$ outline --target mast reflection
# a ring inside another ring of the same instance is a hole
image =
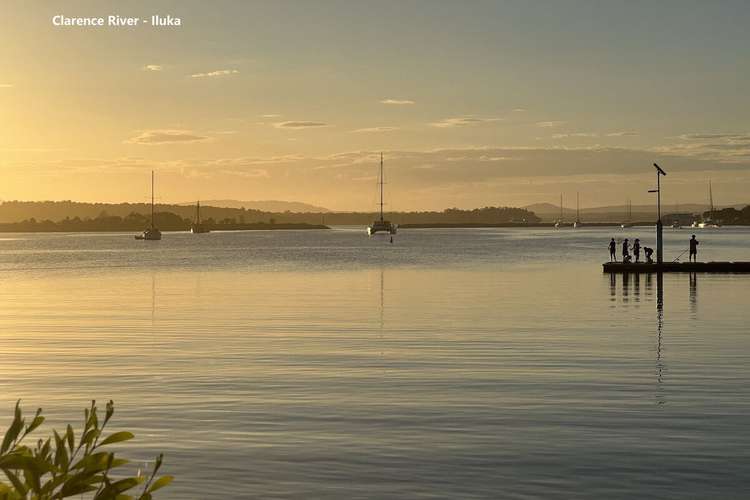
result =
[[[664,277],[663,273],[645,274],[645,281],[643,294],[646,301],[654,296],[654,287],[656,294],[655,300],[656,310],[656,353],[655,366],[657,387],[656,394],[657,405],[666,404],[663,383],[666,370],[666,365],[664,357]],[[641,299],[641,276],[637,273],[632,276],[626,273],[621,275],[622,283],[620,289],[620,302],[624,307],[635,302],[634,307],[639,307]],[[617,303],[617,282],[618,276],[614,273],[610,273],[609,280],[610,301]],[[696,299],[696,278],[693,273],[690,278],[690,293],[691,307],[695,307]],[[630,285],[631,281],[633,283],[632,291]]]
[[[656,281],[657,283],[657,299],[656,303],[657,313],[657,355],[656,360],[657,382],[657,404],[663,404],[665,403],[662,385],[663,379],[663,373],[665,369],[664,362],[662,355],[663,343],[664,302],[663,281],[663,273],[657,273]]]

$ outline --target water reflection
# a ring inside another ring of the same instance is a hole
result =
[[[690,310],[694,315],[697,311],[697,273],[690,273],[689,280],[689,296]]]
[[[665,404],[663,385],[664,376],[666,369],[664,355],[664,278],[663,273],[655,273],[656,291],[656,373],[657,389],[656,394],[657,404]],[[622,280],[620,302],[627,307],[631,302],[640,303],[641,295],[640,274],[627,274],[618,275],[611,272],[609,279],[610,301],[617,302],[617,278]],[[646,274],[644,295],[646,299],[653,297],[654,283],[654,274]],[[690,275],[690,297],[691,307],[695,308],[696,298],[696,285],[697,279],[694,273]],[[630,285],[632,281],[632,291]]]
[[[656,361],[657,383],[657,404],[664,404],[665,402],[662,384],[663,380],[663,373],[665,368],[662,354],[663,344],[664,303],[663,284],[663,273],[657,273],[657,301],[656,305],[657,309],[657,354]]]

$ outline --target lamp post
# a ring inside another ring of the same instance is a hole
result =
[[[657,180],[657,188],[654,190],[649,190],[650,193],[657,193],[657,212],[656,233],[657,255],[657,264],[663,264],[663,227],[661,217],[660,194],[660,177],[668,175],[663,169],[655,163],[652,163],[656,170]]]

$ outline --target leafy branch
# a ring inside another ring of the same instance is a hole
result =
[[[153,493],[171,483],[174,477],[167,475],[156,477],[163,460],[163,455],[159,455],[150,474],[146,476],[139,474],[133,477],[116,478],[111,475],[113,470],[128,463],[125,459],[117,458],[113,452],[102,450],[107,446],[133,439],[135,435],[126,431],[115,432],[100,440],[114,413],[114,403],[110,400],[106,405],[104,419],[100,421],[95,400],[84,411],[84,425],[77,441],[72,425],[68,425],[62,435],[53,429],[53,437],[38,440],[34,446],[24,445],[24,440],[45,421],[41,407],[37,410],[32,420],[27,424],[18,401],[16,405],[13,420],[4,436],[0,449],[0,469],[9,483],[4,482],[0,475],[0,500],[55,500],[85,494],[94,500],[151,500]],[[125,493],[140,488],[140,493],[134,495]]]

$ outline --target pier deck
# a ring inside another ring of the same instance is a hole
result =
[[[661,264],[608,262],[603,264],[603,271],[606,273],[653,273],[666,272],[664,273],[685,272],[716,273],[750,273],[750,262],[666,262]]]

